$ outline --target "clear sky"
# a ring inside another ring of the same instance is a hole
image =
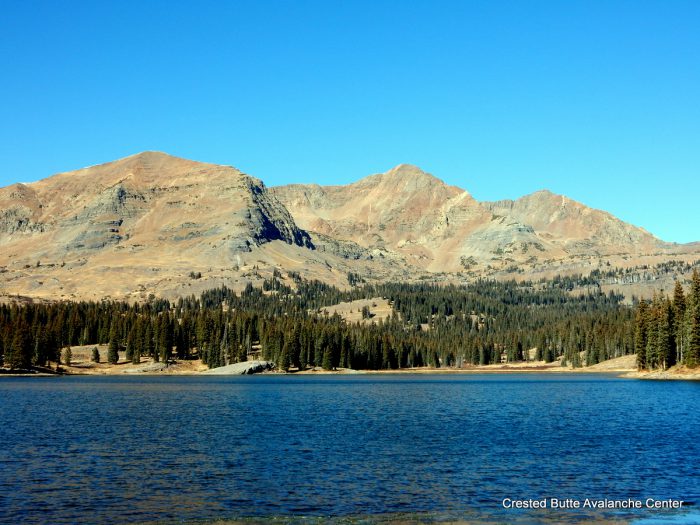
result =
[[[483,200],[517,197],[544,188],[609,211],[667,240],[681,242],[700,240],[700,1],[431,1],[190,1],[3,2],[0,20],[0,185],[43,178],[54,173],[117,159],[144,150],[159,150],[187,158],[232,165],[273,185],[295,182],[345,183],[410,162]]]

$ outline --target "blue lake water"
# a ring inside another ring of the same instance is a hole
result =
[[[647,524],[700,523],[700,383],[626,380],[602,375],[422,375],[396,375],[197,377],[81,377],[0,379],[0,521],[4,523],[194,523],[222,520],[256,522],[421,523],[425,522],[536,523],[631,521]],[[569,510],[503,509],[504,498],[519,500],[553,498],[625,500],[672,499],[688,502],[676,511],[573,509]]]

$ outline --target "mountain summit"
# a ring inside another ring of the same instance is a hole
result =
[[[402,164],[384,173],[373,175],[346,186],[293,185],[277,187],[271,189],[303,228],[350,240],[368,248],[382,248],[400,253],[413,263],[432,272],[453,272],[477,268],[516,268],[541,269],[544,262],[586,256],[651,253],[669,246],[642,229],[625,223],[605,212],[589,208],[568,198],[545,191],[532,194],[516,201],[478,202],[465,190],[449,185],[414,166]]]
[[[512,201],[478,202],[466,190],[450,185],[412,165],[404,164],[344,186],[291,185],[272,188],[232,167],[193,161],[149,151],[108,163],[55,175],[31,184],[15,184],[0,189],[0,275],[2,293],[58,298],[94,298],[114,297],[144,299],[149,294],[178,297],[224,284],[236,288],[270,275],[277,268],[344,285],[348,271],[376,280],[430,278],[430,272],[467,276],[512,276],[515,272],[529,277],[562,272],[587,272],[606,261],[625,265],[644,257],[666,258],[698,251],[698,245],[681,246],[664,243],[646,231],[570,199],[544,191]]]

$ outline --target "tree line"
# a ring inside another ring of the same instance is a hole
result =
[[[692,368],[700,365],[700,273],[694,269],[689,292],[687,297],[681,284],[676,281],[672,298],[657,292],[650,302],[642,300],[637,306],[635,314],[635,350],[637,354],[637,365],[640,370],[666,369],[676,364],[683,364]]]
[[[146,357],[167,363],[174,359],[200,359],[211,368],[259,357],[273,361],[283,370],[313,368],[395,369],[425,366],[448,367],[533,360],[556,361],[581,366],[632,353],[636,344],[634,310],[621,304],[622,296],[597,292],[574,294],[559,282],[529,283],[479,281],[469,285],[446,285],[390,283],[370,285],[353,278],[354,285],[346,291],[318,281],[303,280],[297,274],[277,272],[258,289],[249,284],[241,293],[224,287],[171,302],[160,299],[137,305],[114,301],[11,305],[0,306],[0,358],[5,368],[25,369],[59,363],[62,349],[77,345],[108,344],[107,361],[115,362],[122,356],[136,364]],[[361,312],[370,322],[349,323],[338,315],[323,314],[321,309],[339,302],[384,297],[392,307],[392,315],[384,320]]]

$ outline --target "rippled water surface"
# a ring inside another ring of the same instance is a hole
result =
[[[577,522],[628,518],[628,512],[505,510],[501,500],[537,498],[679,499],[700,504],[700,384],[688,382],[647,382],[592,375],[512,375],[375,375],[337,376],[0,378],[0,520],[5,523],[160,522],[286,518],[314,521],[360,522],[385,521],[417,522],[458,520],[493,523]],[[644,509],[633,514],[647,523],[700,523],[692,505],[667,515]]]

